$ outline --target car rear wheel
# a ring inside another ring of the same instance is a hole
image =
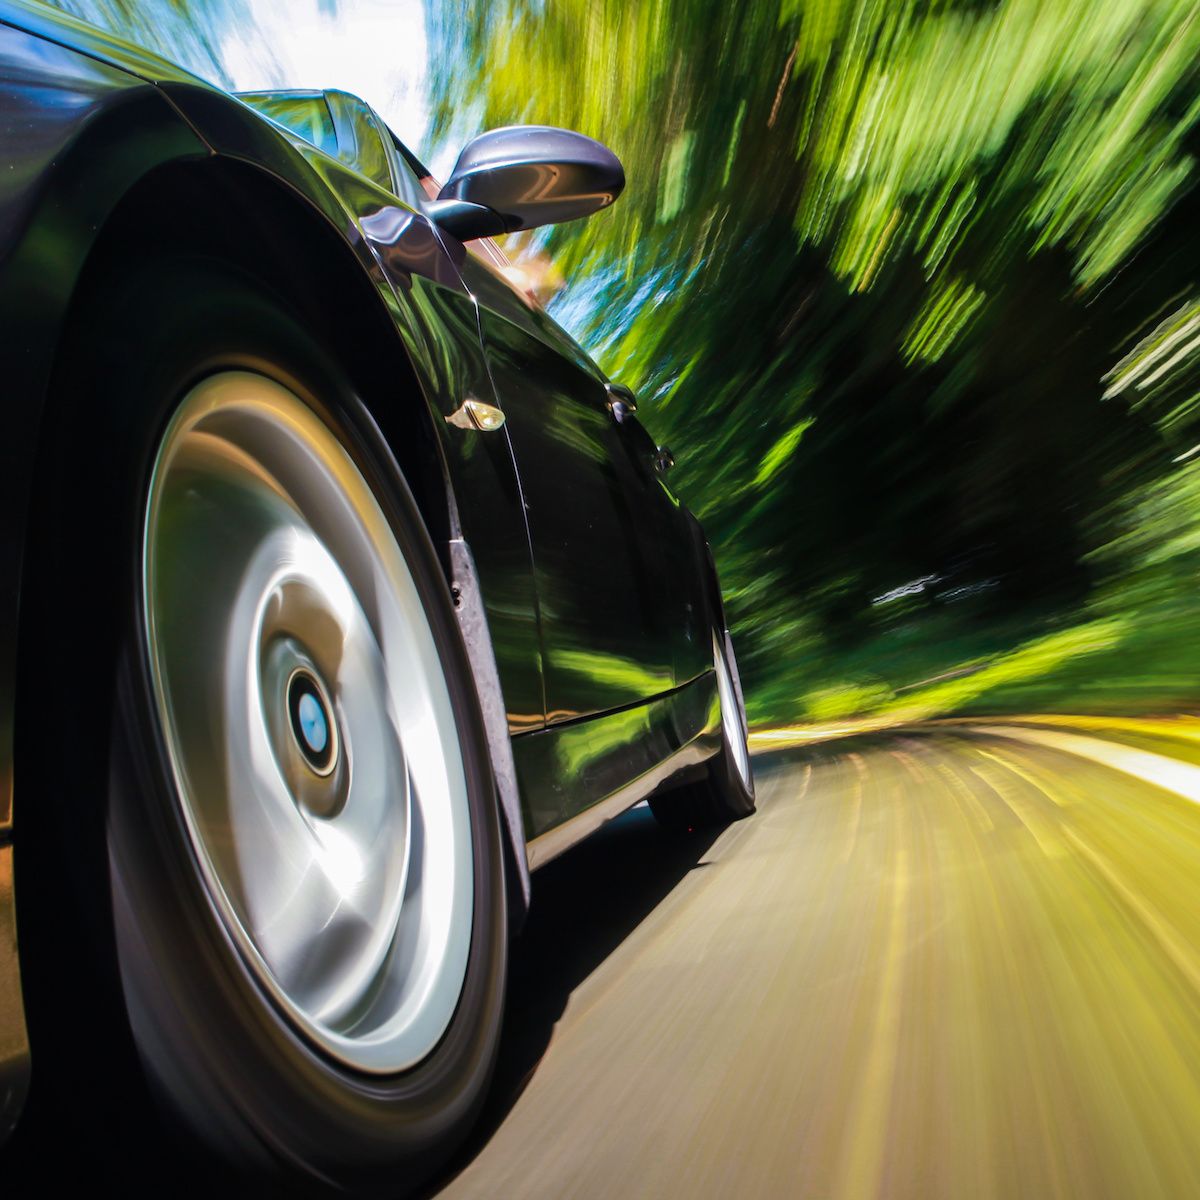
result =
[[[505,894],[496,798],[474,688],[444,576],[416,507],[352,379],[301,316],[267,286],[234,271],[184,259],[153,264],[157,293],[133,272],[116,294],[100,289],[75,326],[59,388],[65,415],[36,574],[38,662],[23,673],[41,720],[26,732],[47,758],[17,885],[35,1066],[33,1115],[90,1132],[112,1154],[155,1127],[244,1169],[353,1187],[383,1181],[403,1191],[433,1171],[469,1129],[489,1081],[499,1035],[506,962]],[[97,1095],[117,1091],[123,1111],[106,1112]],[[55,759],[49,747],[67,742],[80,752]]]
[[[748,747],[748,732],[744,706],[737,677],[731,639],[727,631],[715,627],[712,632],[712,649],[717,698],[720,711],[720,749],[709,761],[702,779],[649,798],[649,806],[660,823],[671,830],[685,830],[727,823],[749,815],[755,811],[754,783]]]

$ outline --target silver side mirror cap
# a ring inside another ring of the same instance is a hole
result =
[[[624,169],[614,153],[598,141],[571,131],[545,126],[512,126],[486,132],[471,140],[461,153],[447,182],[425,212],[438,226],[462,241],[580,219],[612,204],[625,185]]]

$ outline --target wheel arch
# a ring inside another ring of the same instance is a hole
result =
[[[176,160],[161,164],[134,183],[100,229],[77,280],[62,328],[65,332],[74,309],[89,286],[130,259],[151,259],[162,251],[185,251],[207,256],[234,268],[246,269],[273,288],[315,328],[320,328],[360,394],[367,400],[428,527],[444,567],[448,572],[453,501],[441,462],[438,425],[425,399],[426,391],[382,294],[387,284],[371,278],[370,253],[364,244],[355,248],[318,208],[283,180],[256,166],[219,155],[200,160]],[[389,393],[411,400],[402,404],[387,403]]]
[[[46,459],[55,453],[52,376],[75,317],[97,284],[133,257],[152,260],[161,249],[181,249],[212,256],[234,268],[250,268],[327,335],[330,349],[346,368],[411,491],[434,544],[446,578],[459,593],[462,583],[455,571],[455,505],[439,441],[443,435],[403,338],[404,333],[386,299],[388,284],[381,274],[372,277],[370,251],[366,244],[351,245],[356,230],[349,215],[342,231],[311,201],[285,181],[252,164],[219,155],[180,157],[156,164],[134,180],[94,232],[56,325],[56,338],[45,369],[45,395],[37,435],[31,492],[34,502],[23,540],[23,571],[37,570],[30,553],[30,528],[35,522],[39,481],[47,477]],[[528,872],[523,833],[504,804],[506,869],[516,874],[510,892],[510,911],[518,924],[528,897]],[[463,631],[486,718],[488,711],[488,661],[492,652],[485,628]],[[505,773],[489,723],[489,746],[498,783]],[[27,620],[19,611],[16,628],[18,643]],[[411,402],[389,404],[392,394]]]

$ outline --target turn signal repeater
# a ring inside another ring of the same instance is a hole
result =
[[[469,396],[456,411],[445,418],[448,423],[459,428],[490,432],[500,429],[505,423],[504,413],[497,407]]]

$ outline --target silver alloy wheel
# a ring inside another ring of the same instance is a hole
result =
[[[723,639],[717,630],[713,630],[713,654],[718,686],[722,723],[725,740],[731,751],[738,776],[744,789],[749,790],[751,779],[746,727],[734,684]]]
[[[464,983],[473,916],[472,842],[462,747],[439,652],[416,584],[387,518],[363,476],[329,427],[291,391],[258,373],[227,371],[204,380],[187,395],[161,441],[152,476],[144,529],[143,594],[151,676],[181,812],[212,906],[260,985],[315,1044],[346,1065],[371,1073],[397,1072],[427,1057],[449,1025]]]

